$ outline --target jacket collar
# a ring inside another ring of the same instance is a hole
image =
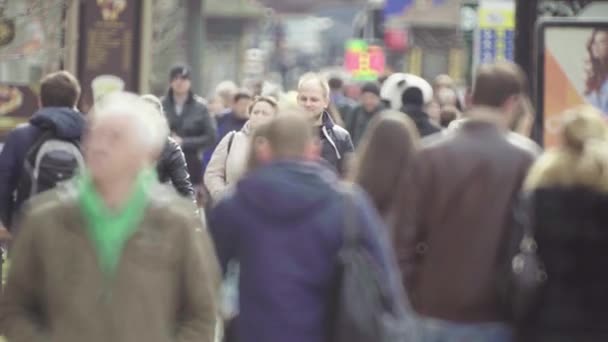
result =
[[[173,91],[171,87],[170,86],[167,92],[167,98],[171,104],[173,104],[175,103],[173,93]],[[188,104],[194,101],[194,93],[190,90],[186,101],[185,104]]]
[[[324,127],[329,130],[333,129],[333,128],[335,124],[331,117],[331,116],[328,111],[324,111],[322,115],[322,127]]]
[[[473,108],[466,112],[465,117],[471,122],[485,122],[494,125],[494,126],[506,129],[508,126],[507,120],[507,116],[495,108],[480,106]]]
[[[251,136],[250,135],[252,131],[250,121],[248,120],[243,126],[241,130],[240,131],[247,136]]]

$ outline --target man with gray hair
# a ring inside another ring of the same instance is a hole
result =
[[[86,341],[93,342],[170,341],[213,341],[216,319],[216,303],[218,284],[218,266],[213,248],[191,201],[180,197],[173,191],[158,183],[154,164],[166,141],[168,129],[161,116],[154,114],[154,107],[136,95],[122,92],[108,95],[95,105],[84,142],[84,155],[87,167],[76,179],[34,198],[28,205],[20,222],[20,233],[12,250],[11,267],[0,307],[0,321],[3,333],[10,341]]]

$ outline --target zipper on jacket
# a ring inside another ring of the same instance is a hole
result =
[[[330,136],[325,125],[324,127],[323,125],[322,130],[323,134],[335,150],[338,160],[341,160],[341,155],[337,147],[337,146]]]

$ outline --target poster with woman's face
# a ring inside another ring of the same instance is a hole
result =
[[[563,112],[568,109],[584,104],[589,104],[594,106],[608,117],[608,23],[606,26],[590,27],[563,27],[551,26],[544,28],[544,51],[542,77],[542,106],[544,118],[544,146],[549,147],[557,144],[561,125]]]

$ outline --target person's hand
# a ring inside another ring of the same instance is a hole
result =
[[[173,134],[172,137],[175,141],[177,144],[181,146],[183,142],[183,139],[179,136],[175,134]]]

